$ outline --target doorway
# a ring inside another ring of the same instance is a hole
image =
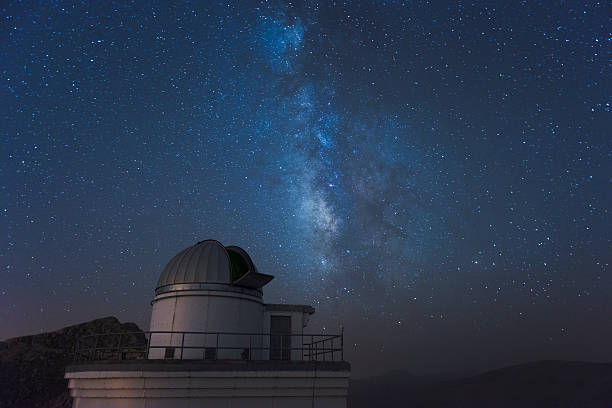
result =
[[[270,316],[270,360],[291,360],[291,316]]]

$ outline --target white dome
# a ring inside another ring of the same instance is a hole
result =
[[[181,251],[171,259],[164,269],[157,283],[157,289],[164,286],[176,284],[193,283],[222,283],[227,284],[231,283],[231,263],[227,252],[223,245],[214,240],[206,240],[198,243]]]
[[[156,293],[172,290],[172,285],[198,284],[220,284],[241,286],[254,289],[259,289],[272,280],[273,276],[259,273],[248,254],[243,249],[233,246],[225,247],[219,242],[215,240],[204,240],[181,251],[171,259],[162,272],[156,286]]]

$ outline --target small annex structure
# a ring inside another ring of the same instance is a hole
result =
[[[75,408],[119,407],[126,408],[204,407],[335,408],[346,407],[350,366],[343,358],[343,334],[309,334],[304,331],[315,308],[307,305],[264,304],[262,288],[273,279],[272,275],[260,273],[246,251],[236,246],[225,247],[216,240],[205,240],[183,250],[173,257],[163,270],[155,288],[149,332],[107,333],[83,337],[77,342],[74,364],[67,368],[66,376]]]

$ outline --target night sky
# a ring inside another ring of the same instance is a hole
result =
[[[612,360],[612,278],[611,273],[612,135],[612,12],[607,2],[503,1],[471,2],[258,3],[116,2],[9,1],[0,7],[0,272],[0,339],[44,331],[108,315],[147,327],[154,287],[161,270],[176,252],[206,238],[246,248],[261,272],[277,276],[265,289],[265,301],[312,304],[317,310],[308,331],[338,332],[344,324],[346,357],[358,377],[400,368],[414,373],[481,370],[538,359]]]

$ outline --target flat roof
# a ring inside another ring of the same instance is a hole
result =
[[[276,311],[297,312],[301,312],[310,314],[314,314],[315,310],[313,306],[307,305],[285,304],[265,304],[265,311]]]
[[[343,361],[302,361],[280,360],[216,360],[212,361],[200,360],[168,360],[152,359],[150,360],[128,360],[120,362],[112,361],[105,362],[101,361],[93,363],[69,365],[66,369],[66,373],[97,371],[315,371],[350,371],[350,363]]]

